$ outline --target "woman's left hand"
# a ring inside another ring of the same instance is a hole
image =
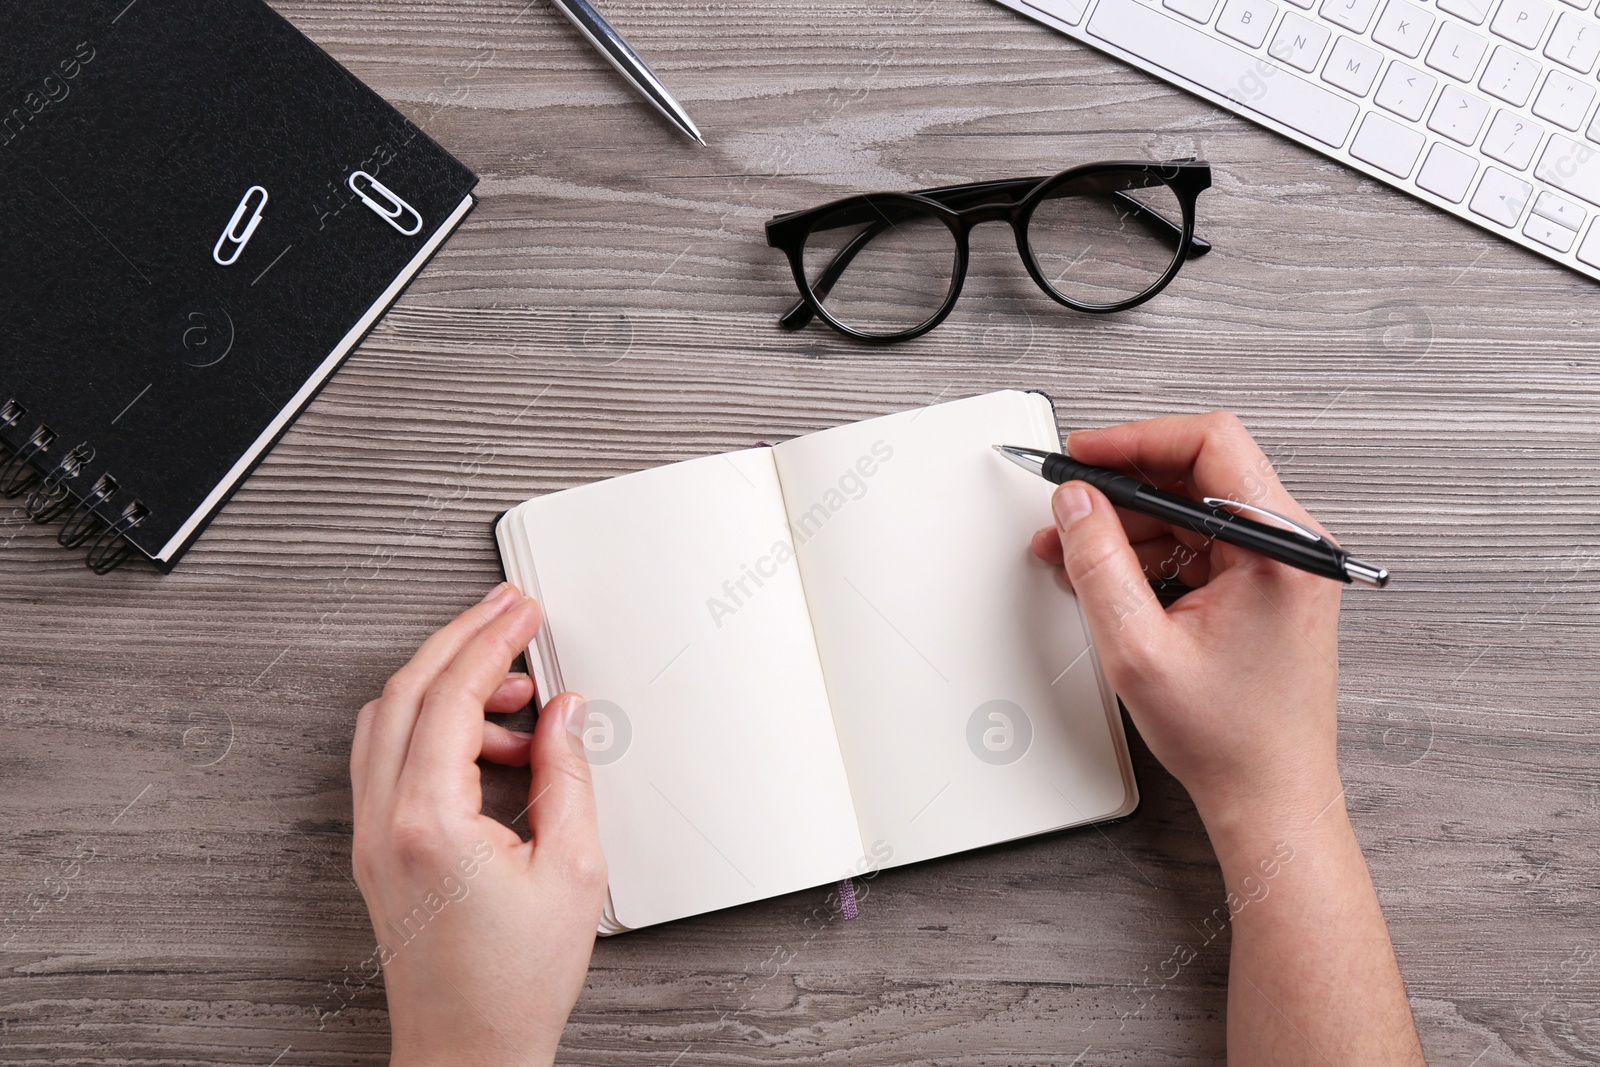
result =
[[[607,886],[589,770],[579,738],[585,707],[577,694],[561,694],[546,705],[530,738],[486,721],[484,713],[515,711],[532,697],[532,682],[507,670],[534,637],[541,620],[539,605],[506,583],[433,635],[358,715],[350,760],[354,803],[354,870],[378,939],[392,1026],[392,1065],[544,1065],[552,1063],[567,1018],[583,986]],[[533,840],[525,843],[509,828],[483,814],[479,756],[501,763],[532,766],[528,814]]]

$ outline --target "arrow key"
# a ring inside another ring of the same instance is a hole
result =
[[[1532,191],[1532,185],[1490,166],[1485,172],[1469,205],[1472,212],[1508,227],[1515,225],[1526,206]]]

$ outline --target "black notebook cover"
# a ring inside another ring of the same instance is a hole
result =
[[[24,0],[9,5],[0,47],[0,439],[39,471],[29,494],[39,513],[55,492],[82,511],[86,500],[113,534],[139,517],[126,538],[167,571],[288,424],[471,207],[475,176],[260,0]]]

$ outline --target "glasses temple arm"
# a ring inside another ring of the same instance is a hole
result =
[[[819,303],[827,297],[834,285],[853,259],[866,244],[893,224],[892,220],[884,218],[859,233],[842,249],[838,252],[822,273],[816,284],[809,287],[813,299]],[[791,331],[800,329],[809,324],[815,313],[811,302],[803,297],[779,319],[780,328]]]
[[[1127,209],[1129,216],[1135,218],[1144,223],[1169,247],[1175,247],[1182,241],[1183,229],[1181,225],[1173,222],[1157,211],[1124,192],[1116,191],[1110,195],[1121,205]],[[1204,255],[1213,248],[1210,242],[1198,236],[1192,236],[1184,258],[1194,258]]]
[[[919,191],[916,195],[927,197],[952,208],[970,206],[974,203],[1029,192],[1046,179],[1038,177],[980,182]],[[1181,241],[1182,227],[1168,219],[1157,211],[1123,192],[1113,191],[1111,195],[1121,204],[1127,207],[1131,215],[1150,225],[1165,242],[1174,247]],[[1211,243],[1195,235],[1191,239],[1185,258],[1194,258],[1205,254],[1211,250]]]

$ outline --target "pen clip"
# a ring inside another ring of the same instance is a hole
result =
[[[1216,508],[1232,508],[1266,517],[1282,525],[1291,532],[1310,542],[1326,542],[1333,546],[1332,541],[1282,515],[1254,505],[1222,498],[1207,496],[1202,499],[1206,505]]]

